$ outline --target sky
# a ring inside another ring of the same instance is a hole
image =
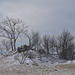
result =
[[[67,30],[68,30],[75,35],[75,0],[0,0],[0,20],[1,20],[5,17],[7,16],[15,18],[18,18],[22,20],[29,26],[29,30],[32,30],[37,31],[42,35],[48,34],[51,35],[57,35],[61,33],[64,29]]]

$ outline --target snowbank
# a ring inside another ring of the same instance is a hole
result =
[[[66,64],[75,63],[75,60],[72,61],[60,60],[57,55],[50,55],[48,56],[44,55],[40,56],[38,52],[30,50],[29,52],[28,50],[28,54],[32,54],[30,55],[34,57],[31,58],[27,57],[25,58],[24,65],[27,65],[31,66],[36,65],[36,66],[45,65],[47,66],[51,64],[56,64],[54,65],[59,64]],[[20,59],[21,62],[22,59],[22,53],[14,53],[16,52],[10,54],[9,52],[9,55],[6,57],[5,57],[1,55],[0,56],[0,60],[1,58],[0,62],[0,64],[1,62],[0,67],[10,67],[14,65],[18,65],[23,65],[23,64],[19,64],[21,63],[19,61]],[[18,58],[19,60],[17,60],[14,58]],[[56,58],[56,56],[57,56],[57,57]]]

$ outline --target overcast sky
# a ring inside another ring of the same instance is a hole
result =
[[[70,31],[75,35],[75,0],[0,0],[0,20],[6,16],[17,18],[22,19],[28,26],[29,24],[29,28],[34,30],[35,31],[39,31],[41,35],[42,33],[42,35],[45,34],[49,34],[53,35],[58,34],[64,30],[62,29],[66,29]]]

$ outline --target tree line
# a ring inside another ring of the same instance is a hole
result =
[[[4,48],[6,48],[7,51],[11,49],[13,52],[13,50],[17,50],[16,46],[18,39],[20,36],[23,37],[27,37],[28,39],[28,45],[29,49],[31,49],[37,51],[41,54],[55,54],[55,53],[59,55],[60,58],[68,60],[73,60],[75,57],[74,58],[75,52],[75,47],[74,36],[67,30],[63,30],[63,32],[58,36],[57,37],[48,35],[47,34],[45,35],[41,38],[39,32],[33,32],[33,30],[31,34],[28,34],[28,26],[21,20],[7,17],[5,19],[0,22],[0,37],[2,40],[1,39],[1,44],[2,44]]]

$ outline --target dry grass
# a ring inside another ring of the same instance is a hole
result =
[[[61,64],[63,65],[59,64],[61,65],[56,65],[55,68],[64,69],[75,69],[75,64]]]
[[[4,68],[0,68],[0,75],[75,75],[75,64],[65,64],[63,65],[58,65],[52,66],[54,65],[46,66],[32,66],[32,67],[24,65],[20,66],[22,65],[16,66],[12,66],[8,68],[2,69]]]

